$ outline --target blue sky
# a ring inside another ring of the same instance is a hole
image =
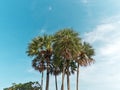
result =
[[[119,70],[120,66],[119,62],[120,58],[119,54],[120,48],[120,12],[119,13],[120,4],[119,6],[120,0],[0,0],[0,89],[10,86],[13,82],[20,83],[30,81],[36,81],[40,80],[40,74],[32,69],[31,64],[31,58],[28,57],[26,53],[27,47],[31,39],[38,35],[45,33],[51,34],[62,28],[71,27],[80,33],[81,37],[86,41],[91,43],[95,49],[96,53],[95,60],[96,58],[96,63],[93,65],[86,68],[81,68],[80,77],[80,86],[79,86],[81,90],[120,90],[120,85],[119,87],[120,79],[120,74]],[[75,84],[74,80],[75,76],[71,76],[71,90],[75,90]],[[54,77],[51,77],[50,82],[50,90],[54,90],[54,83],[53,81]],[[60,79],[59,84],[60,86]]]

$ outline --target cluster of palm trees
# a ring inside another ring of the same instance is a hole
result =
[[[61,81],[62,80],[61,86],[61,90],[64,90],[64,82],[65,74],[67,77],[67,90],[70,90],[70,78],[69,80],[70,75],[75,73],[76,72],[77,72],[76,85],[76,90],[79,90],[78,86],[79,76],[79,66],[87,66],[94,62],[93,58],[92,57],[94,54],[94,50],[90,44],[86,42],[83,42],[80,37],[79,33],[70,28],[66,28],[60,30],[53,35],[48,35],[38,36],[36,37],[29,43],[27,52],[28,56],[29,56],[33,57],[32,64],[33,68],[41,73],[41,85],[43,88],[43,75],[45,70],[46,72],[46,90],[49,90],[49,80],[50,74],[54,75],[55,76],[55,80],[56,90],[58,90],[57,81],[57,77],[58,75],[62,75]]]

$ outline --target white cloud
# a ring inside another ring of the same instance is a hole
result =
[[[120,66],[120,57],[119,53],[120,49],[120,30],[119,32],[120,26],[120,19],[119,17],[116,17],[112,18],[106,19],[106,23],[104,19],[104,24],[103,22],[99,25],[98,25],[93,29],[94,30],[88,33],[85,33],[84,38],[85,41],[89,42],[94,46],[96,53],[95,60],[96,58],[96,63],[92,65],[87,67],[88,68],[80,68],[80,82],[79,87],[80,89],[91,90],[107,90],[105,89],[114,90],[120,90],[120,85],[119,87],[120,79],[120,74],[119,70]],[[76,89],[75,88],[75,81],[76,77],[75,76],[71,76],[71,86],[72,90]],[[114,18],[118,18],[116,19],[113,21]],[[83,87],[86,85],[87,85],[87,87]]]
[[[92,66],[95,68],[87,69],[86,71],[82,71],[83,74],[81,74],[83,79],[81,79],[87,83],[92,84],[92,83],[96,85],[101,87],[101,89],[105,88],[107,89],[112,88],[109,90],[120,90],[120,85],[119,87],[120,79],[120,74],[119,70],[120,66],[120,54],[119,56],[120,48],[120,16],[116,16],[118,17],[114,17],[106,19],[106,22],[105,20],[101,20],[105,22],[100,23],[102,24],[96,26],[96,28],[92,29],[94,30],[88,33],[85,33],[85,41],[89,42],[94,45],[96,53],[95,60],[96,58],[96,62],[95,65]],[[92,90],[94,89],[89,89]],[[99,88],[98,90],[100,90]]]
[[[120,50],[120,41],[119,43],[120,39],[119,38],[119,41],[114,42],[114,41],[105,45],[105,46],[99,49],[101,55],[106,56],[112,56],[110,55],[114,56],[118,55]]]
[[[120,50],[120,41],[119,43],[120,39],[120,29],[119,31],[120,27],[120,18],[118,18],[116,22],[112,20],[106,23],[104,23],[100,25],[99,25],[91,32],[85,34],[85,38],[86,36],[85,40],[91,43],[96,44],[96,42],[98,46],[99,45],[102,46],[97,49],[100,55],[108,56],[109,55],[118,55],[118,54]]]
[[[119,27],[115,25],[117,24],[120,25],[118,23],[114,24],[115,23],[107,23],[99,25],[93,30],[93,31],[85,34],[86,37],[85,40],[91,43],[93,43],[97,41],[105,41],[106,43],[106,38],[108,42],[108,39],[111,39],[109,38],[113,36],[112,33],[113,32],[117,30],[117,31],[119,30],[115,29]],[[108,38],[108,36],[109,36],[109,37]]]

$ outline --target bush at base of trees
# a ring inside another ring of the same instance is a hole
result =
[[[14,84],[10,87],[2,89],[4,90],[41,90],[41,85],[37,82],[28,82],[26,83],[22,83],[24,84],[20,83],[19,84],[13,83]]]

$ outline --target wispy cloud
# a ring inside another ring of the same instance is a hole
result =
[[[48,8],[49,11],[52,11],[53,9],[52,5],[51,7],[50,5]]]
[[[41,33],[45,33],[47,31],[45,29],[41,29],[40,31]]]
[[[43,29],[43,28],[39,30],[39,34],[43,34],[46,33],[46,29]]]
[[[114,16],[116,17],[109,18],[105,20],[101,20],[103,21],[105,21],[100,24],[101,25],[97,25],[91,32],[85,34],[84,39],[94,45],[96,51],[96,55],[95,60],[96,58],[96,63],[93,68],[91,68],[92,70],[87,69],[87,71],[83,72],[83,80],[89,83],[93,83],[101,88],[97,90],[100,90],[106,88],[108,89],[111,88],[110,90],[119,90],[120,88],[119,84],[120,82],[120,74],[119,70],[120,66],[119,61],[120,63],[120,54],[119,56],[120,46],[120,16]],[[89,89],[92,90],[94,89]]]
[[[86,68],[81,68],[80,71],[80,89],[91,90],[96,90],[97,87],[97,90],[107,90],[105,89],[114,90],[120,90],[120,85],[119,87],[120,79],[120,74],[119,70],[120,66],[119,61],[120,61],[120,57],[119,53],[120,49],[120,30],[119,32],[120,26],[120,19],[117,15],[117,17],[111,18],[106,19],[106,23],[105,20],[102,20],[102,23],[96,26],[93,30],[94,31],[88,32],[90,33],[85,33],[84,37],[85,41],[89,42],[94,46],[96,53],[95,60],[96,58],[96,63]],[[75,88],[75,81],[76,77],[75,76],[71,76],[71,89],[74,90]],[[114,18],[118,18],[117,19],[113,21]],[[87,85],[87,87],[83,87],[86,85]],[[53,83],[52,80],[51,82]],[[59,82],[60,84],[60,81]]]
[[[40,75],[40,73],[32,68],[28,68],[30,69],[27,69],[27,72],[35,75]]]
[[[27,71],[30,73],[34,72],[35,70],[32,68],[31,68]]]
[[[98,53],[105,56],[110,55],[116,55],[120,50],[120,41],[119,43],[120,39],[120,29],[119,31],[120,27],[120,18],[118,18],[116,22],[112,20],[106,23],[103,23],[97,26],[96,27],[93,31],[85,34],[85,38],[86,36],[85,40],[89,42],[95,44],[93,43],[98,43],[98,44],[103,46],[99,47],[98,51],[100,52]]]
[[[90,0],[81,0],[82,3],[87,4],[89,1]]]

